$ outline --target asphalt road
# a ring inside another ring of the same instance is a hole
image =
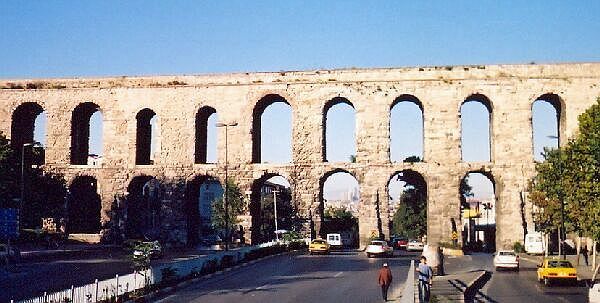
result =
[[[378,269],[384,261],[388,262],[394,276],[391,292],[395,289],[401,289],[406,278],[410,260],[415,258],[414,254],[398,256],[391,258],[367,258],[363,252],[346,251],[334,252],[329,255],[311,255],[300,253],[277,256],[206,279],[179,290],[175,293],[163,298],[159,298],[154,302],[209,302],[213,303],[228,302],[262,303],[269,302],[381,302],[381,292],[377,282]]]
[[[522,258],[519,271],[506,271],[508,270],[497,271],[493,268],[492,257],[490,254],[474,254],[465,257],[454,259],[447,259],[446,266],[448,271],[464,271],[480,269],[491,271],[491,278],[480,291],[488,302],[526,302],[530,303],[539,302],[547,303],[582,302],[588,302],[587,297],[588,288],[581,286],[557,285],[549,287],[545,286],[537,281],[536,273],[537,269],[536,264]]]
[[[112,277],[116,274],[123,274],[131,272],[131,263],[123,253],[112,254],[104,251],[90,253],[64,259],[54,257],[40,257],[33,261],[26,261],[17,265],[12,265],[6,268],[0,268],[0,302],[10,302],[11,299],[18,300],[42,295],[44,291],[52,292],[69,288],[73,285],[81,285],[94,282],[95,279],[106,279]]]

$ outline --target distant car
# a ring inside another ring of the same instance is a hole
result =
[[[526,252],[530,254],[544,254],[544,246],[542,234],[539,232],[536,232],[532,233],[527,233],[525,239],[524,247]]]
[[[519,271],[519,257],[514,251],[508,250],[501,250],[494,254],[493,263],[496,270],[503,268],[508,268],[513,269]]]
[[[163,257],[163,253],[162,248],[159,241],[148,241],[146,242],[142,242],[135,246],[133,252],[133,258],[138,259],[142,257],[147,253],[151,259],[159,259]]]
[[[327,234],[326,241],[327,239],[327,242],[330,246],[330,248],[342,248],[342,243],[341,234],[337,233],[330,233],[332,234]]]
[[[578,282],[577,281],[577,271],[569,261],[553,259],[549,258],[545,258],[542,263],[538,265],[537,274],[537,278],[540,283],[543,282],[547,286],[551,285],[552,282],[557,281],[566,281],[574,283]]]
[[[412,239],[414,240],[409,240],[406,249],[408,251],[423,251],[424,244],[421,241]]]
[[[379,255],[393,256],[393,249],[386,241],[374,240],[375,241],[371,241],[369,245],[367,246],[365,251],[368,257],[370,258],[374,256]]]
[[[309,248],[309,254],[321,253],[325,254],[329,254],[330,250],[330,245],[323,239],[315,239],[310,243]]]
[[[19,262],[21,256],[20,252],[16,247],[12,246],[9,249],[8,245],[4,244],[0,244],[0,265],[6,264],[10,262]]]

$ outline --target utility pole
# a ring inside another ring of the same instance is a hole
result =
[[[274,212],[275,230],[276,239],[277,243],[279,241],[278,232],[278,227],[277,208],[277,195],[280,191],[276,189],[272,191],[274,199]]]

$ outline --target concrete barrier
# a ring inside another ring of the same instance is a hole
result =
[[[404,286],[400,300],[400,303],[413,303],[415,302],[414,298],[415,288],[415,267],[414,260],[411,260],[411,263]]]

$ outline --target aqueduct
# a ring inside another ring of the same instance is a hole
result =
[[[312,219],[318,229],[323,180],[333,172],[341,171],[353,174],[360,184],[359,227],[361,243],[365,242],[373,231],[380,229],[387,236],[387,224],[377,223],[387,211],[387,188],[389,179],[398,172],[407,171],[420,175],[426,184],[428,211],[428,242],[448,241],[452,230],[451,219],[460,219],[459,182],[470,172],[482,172],[493,178],[496,201],[496,243],[498,248],[506,247],[523,238],[526,228],[531,228],[530,206],[522,203],[522,194],[534,172],[532,129],[532,103],[540,98],[550,102],[557,110],[561,144],[577,130],[577,116],[590,106],[600,94],[600,64],[587,64],[458,66],[411,68],[329,70],[290,72],[222,74],[218,75],[17,80],[0,81],[0,130],[9,137],[16,149],[33,139],[33,120],[44,110],[47,116],[47,141],[45,153],[45,169],[63,173],[70,187],[82,182],[100,201],[97,209],[100,227],[86,226],[108,235],[110,231],[111,211],[119,197],[141,195],[151,197],[152,203],[138,206],[152,208],[152,219],[160,222],[162,239],[182,243],[187,242],[194,216],[189,214],[189,195],[206,179],[224,180],[225,152],[224,128],[219,128],[218,163],[206,163],[206,120],[211,114],[218,113],[220,121],[239,123],[228,131],[229,174],[244,191],[251,189],[256,181],[272,175],[282,175],[291,183],[293,200],[301,217]],[[390,162],[390,110],[397,102],[415,102],[423,112],[423,162],[412,163]],[[284,102],[292,107],[292,162],[287,164],[261,163],[260,113],[273,102]],[[356,111],[356,161],[344,163],[326,162],[324,116],[329,107],[340,102],[350,104]],[[467,101],[482,102],[488,110],[490,120],[490,161],[466,162],[461,159],[461,137],[460,106]],[[97,111],[101,111],[103,122],[104,154],[102,165],[86,165],[90,115]],[[150,155],[151,131],[158,132],[157,153]],[[162,187],[152,185],[148,180],[158,180]],[[131,203],[130,217],[137,207]],[[157,126],[153,129],[150,122],[154,118]],[[95,207],[83,205],[88,210]]]

